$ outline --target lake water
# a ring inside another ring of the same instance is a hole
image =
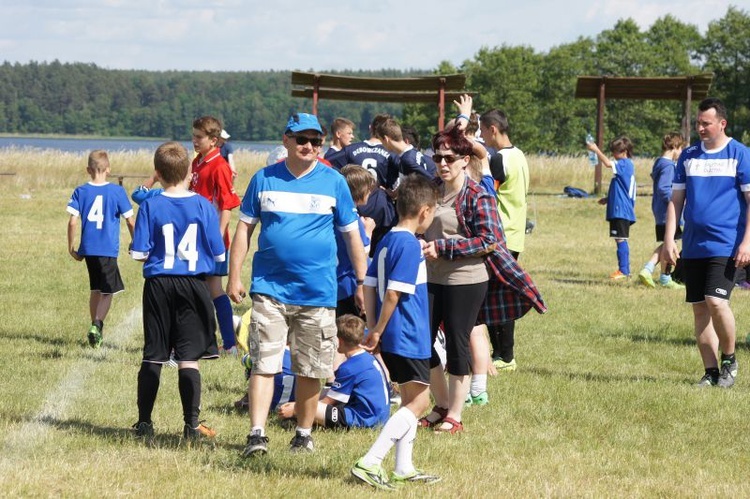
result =
[[[25,148],[42,150],[49,149],[68,152],[85,153],[98,149],[103,149],[109,152],[146,150],[154,151],[164,140],[92,139],[64,138],[36,138],[14,137],[0,137],[0,153],[7,148]],[[269,152],[280,144],[271,144],[241,141],[230,141],[236,150],[248,150],[260,152]],[[191,153],[194,149],[189,141],[185,141],[184,145]]]

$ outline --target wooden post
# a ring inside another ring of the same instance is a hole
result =
[[[319,81],[321,76],[316,74],[314,77],[313,98],[313,105],[312,114],[317,116],[318,112],[319,89],[320,85]]]
[[[596,142],[598,147],[602,149],[604,137],[604,109],[606,94],[606,77],[602,77],[600,84],[598,97],[597,98],[597,112],[596,135]],[[600,195],[602,191],[602,165],[600,160],[595,167],[594,192],[596,195]]]
[[[684,113],[682,123],[682,134],[684,139],[689,143],[690,142],[691,120],[692,94],[692,90],[693,76],[688,76],[686,83],[686,91],[684,107]]]
[[[439,82],[438,97],[438,109],[439,113],[438,120],[438,130],[441,131],[444,129],[445,119],[445,87],[446,83],[445,78],[440,78]]]

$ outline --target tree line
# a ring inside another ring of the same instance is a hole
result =
[[[710,95],[723,99],[729,110],[728,134],[748,144],[750,137],[750,14],[731,6],[722,18],[710,22],[704,35],[694,25],[682,22],[668,14],[643,30],[631,19],[621,19],[611,29],[539,52],[528,46],[481,47],[473,58],[458,65],[445,61],[433,70],[342,71],[338,73],[356,76],[399,77],[460,72],[467,74],[467,89],[476,93],[475,108],[480,112],[497,106],[510,116],[512,141],[526,151],[558,154],[581,153],[586,132],[595,130],[596,99],[574,99],[577,76],[677,76],[714,73]],[[44,134],[48,133],[159,137],[188,140],[193,118],[206,114],[218,116],[235,139],[257,141],[278,139],[287,116],[294,111],[311,111],[311,101],[292,97],[289,71],[238,72],[109,70],[91,64],[54,62],[4,63],[0,68],[0,133]],[[657,155],[662,134],[679,130],[684,105],[677,101],[607,100],[605,115],[606,140],[625,133],[635,141],[637,154]],[[341,115],[358,124],[358,137],[367,137],[367,125],[375,114],[384,112],[399,116],[403,122],[417,127],[424,139],[436,131],[437,111],[434,105],[368,103],[321,100],[318,111],[324,125]]]

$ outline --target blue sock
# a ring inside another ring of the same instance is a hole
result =
[[[659,280],[661,285],[667,285],[671,280],[671,275],[662,273],[660,276]]]
[[[236,344],[235,339],[234,332],[233,313],[230,300],[228,296],[225,294],[214,299],[213,301],[215,308],[223,345],[222,345],[225,350],[232,348]]]
[[[644,269],[648,271],[649,273],[653,273],[653,272],[655,268],[655,264],[650,261],[649,261],[644,265]]]
[[[618,265],[620,272],[626,275],[630,275],[629,254],[629,248],[627,240],[617,241],[617,253]]]

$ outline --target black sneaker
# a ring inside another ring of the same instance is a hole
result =
[[[290,443],[290,452],[296,453],[301,452],[313,452],[314,448],[312,437],[309,435],[304,435],[299,432],[296,432]]]
[[[696,386],[701,388],[706,387],[710,387],[718,385],[718,377],[707,373],[697,382]]]
[[[135,436],[139,438],[152,438],[154,435],[154,431],[153,424],[150,422],[140,421],[136,423],[131,427],[135,430]]]
[[[247,437],[247,444],[242,453],[242,457],[248,458],[250,457],[264,455],[267,453],[267,447],[269,440],[267,436],[262,436],[258,434],[249,434]]]

